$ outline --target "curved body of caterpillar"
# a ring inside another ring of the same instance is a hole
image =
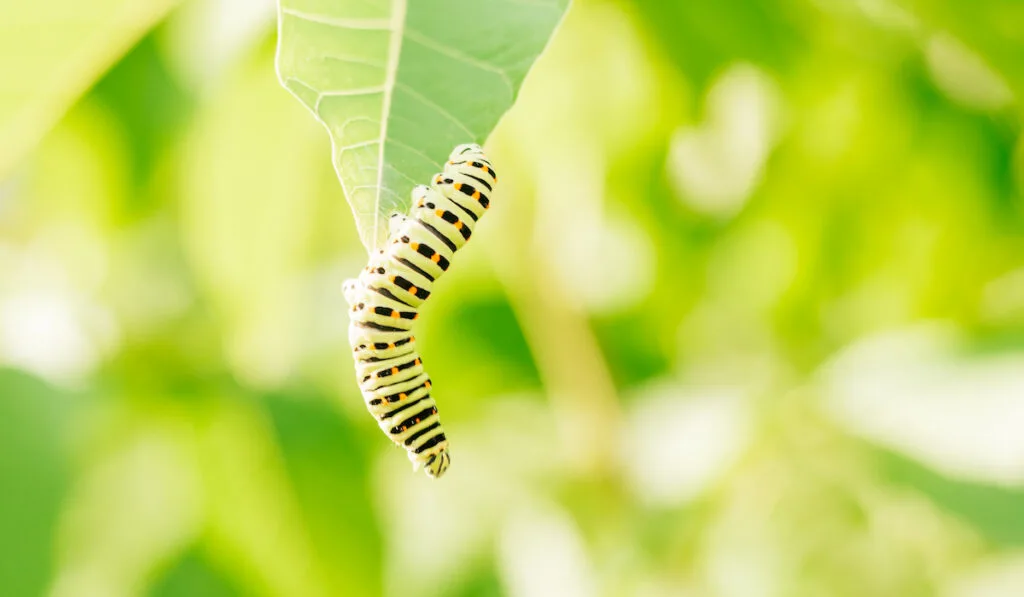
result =
[[[393,215],[389,223],[389,236],[385,247],[372,254],[368,265],[357,278],[346,281],[344,287],[346,299],[351,308],[349,339],[353,349],[358,380],[367,408],[393,442],[406,449],[415,469],[423,467],[429,477],[440,477],[450,465],[449,443],[444,433],[431,391],[431,383],[416,349],[411,329],[418,316],[418,309],[430,296],[434,285],[449,267],[455,252],[468,241],[477,222],[489,206],[491,192],[497,181],[494,171],[479,145],[460,145],[453,150],[443,172],[434,176],[431,186],[417,185],[412,192],[412,207],[408,215]]]

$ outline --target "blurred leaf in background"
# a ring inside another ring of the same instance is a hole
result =
[[[28,4],[8,3],[0,9],[0,72],[4,73],[0,96],[0,176],[6,176],[15,164],[87,89],[150,28],[162,19],[177,2],[173,0],[154,0],[140,3],[121,0],[94,0],[87,2],[48,0]]]
[[[34,378],[16,371],[0,369],[0,419],[3,423],[4,433],[0,435],[0,519],[0,552],[3,556],[0,566],[0,585],[11,595],[30,595],[43,593],[56,569],[54,560],[56,532],[64,497],[70,486],[70,469],[69,446],[66,440],[73,403],[70,397]]]

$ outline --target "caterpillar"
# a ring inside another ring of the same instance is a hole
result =
[[[388,222],[389,234],[384,247],[372,253],[368,264],[356,278],[345,281],[343,291],[350,308],[349,340],[354,353],[356,374],[366,407],[392,441],[406,450],[415,470],[422,467],[430,478],[440,478],[450,465],[449,442],[444,432],[431,390],[431,381],[423,366],[411,328],[419,316],[419,309],[430,296],[435,283],[449,268],[454,255],[471,237],[474,226],[490,205],[490,195],[497,180],[494,169],[478,144],[463,144],[452,151],[442,173],[434,175],[431,185],[418,185],[412,189],[412,206],[408,215],[393,214]]]

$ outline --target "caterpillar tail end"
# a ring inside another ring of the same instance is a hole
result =
[[[418,470],[422,467],[428,477],[436,479],[441,477],[447,470],[450,466],[451,460],[448,448],[447,442],[443,442],[445,444],[437,446],[429,451],[422,454],[416,454],[410,453],[409,456],[413,464],[414,471]]]

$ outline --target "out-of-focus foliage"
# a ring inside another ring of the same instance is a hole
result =
[[[0,137],[0,177],[6,176],[21,157],[111,65],[122,57],[129,48],[176,4],[178,0],[149,0],[142,2],[127,0],[43,0],[31,2],[5,2],[0,8]]]
[[[42,594],[55,570],[51,541],[57,530],[60,509],[69,484],[69,463],[65,435],[73,404],[69,398],[22,373],[9,370],[0,370],[0,386],[5,391],[0,399],[0,417],[4,422],[4,433],[0,440],[0,478],[5,480],[4,491],[0,493],[0,551],[5,555],[0,566],[0,585],[12,594]]]
[[[0,153],[17,157],[0,185],[0,593],[14,597],[424,595],[429,596],[1002,596],[1024,594],[1024,148],[1021,135],[1021,10],[1015,2],[747,0],[720,2],[578,1],[524,83],[519,100],[487,142],[502,179],[493,209],[427,305],[418,334],[453,444],[453,468],[437,483],[413,473],[365,412],[353,376],[340,283],[365,264],[365,252],[338,184],[323,129],[275,81],[273,3],[230,0],[187,0],[122,56],[33,148],[1,126]],[[66,70],[27,43],[4,53],[5,81],[32,110],[55,105],[34,81],[56,81]],[[105,70],[85,42],[66,33],[48,41],[19,28],[28,42],[64,44],[80,90]],[[76,3],[111,53],[131,39],[90,0]],[[31,4],[4,7],[0,26],[62,15]]]

